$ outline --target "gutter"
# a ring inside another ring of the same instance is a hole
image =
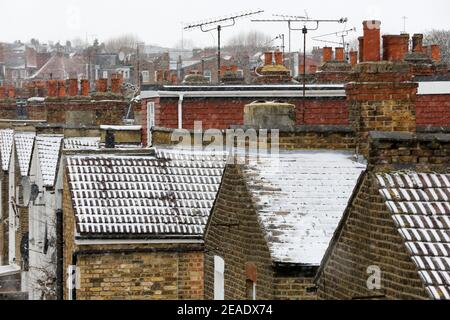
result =
[[[145,240],[135,239],[137,240],[129,239],[113,239],[109,240],[99,239],[75,239],[75,244],[80,246],[101,245],[125,245],[148,244],[202,244],[205,242],[199,238],[199,240],[187,239],[166,239],[168,240],[160,239],[150,240]]]

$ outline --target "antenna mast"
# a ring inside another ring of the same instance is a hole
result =
[[[234,26],[236,23],[236,19],[242,18],[253,15],[259,14],[264,12],[264,10],[256,10],[258,11],[253,11],[222,18],[207,20],[203,22],[192,24],[185,27],[184,30],[190,30],[198,28],[203,32],[209,32],[217,29],[218,37],[218,53],[217,57],[218,63],[218,84],[220,84],[221,80],[221,31],[225,28]]]

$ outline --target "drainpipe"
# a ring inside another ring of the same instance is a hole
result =
[[[64,244],[63,235],[64,237],[63,228],[63,214],[62,210],[57,210],[56,213],[57,225],[56,223],[57,235],[57,268],[56,272],[57,276],[57,300],[63,300],[63,295],[64,289],[63,282],[64,277],[63,256]]]
[[[183,105],[184,95],[181,93],[179,93],[178,110],[178,129],[182,129],[183,127]]]

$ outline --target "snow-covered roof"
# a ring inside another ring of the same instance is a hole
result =
[[[220,185],[226,161],[225,157],[212,157],[203,153],[189,153],[173,150],[158,150],[155,156],[93,155],[68,156],[67,161],[69,187],[74,206],[78,231],[83,238],[150,238],[165,239],[192,238],[197,239],[201,238]]]
[[[15,144],[16,152],[18,160],[21,176],[24,177],[28,176],[31,162],[32,155],[36,133],[32,132],[19,132],[14,135]]]
[[[434,299],[440,299],[450,300],[450,174],[434,174],[410,172],[392,172],[377,175],[380,193],[383,197],[401,236],[404,240],[407,249],[430,296]]]
[[[53,187],[55,183],[56,174],[58,167],[60,156],[61,146],[64,135],[38,135],[36,138],[36,145],[38,153],[40,169],[42,173],[43,181],[45,187]]]
[[[365,165],[355,162],[350,154],[337,152],[305,152],[283,153],[278,156],[266,156],[261,158],[258,163],[249,164],[244,167],[244,172],[249,190],[254,201],[260,223],[264,232],[271,256],[274,262],[310,266],[319,266],[335,231],[342,217],[360,176],[365,169]]]
[[[13,145],[14,134],[14,130],[10,129],[2,129],[4,130],[0,130],[0,149],[2,166],[2,170],[4,171],[8,171],[10,163]]]
[[[72,138],[65,138],[64,141],[64,149],[67,150],[82,150],[99,149],[100,147],[100,137],[74,137]]]

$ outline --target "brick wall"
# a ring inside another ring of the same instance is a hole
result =
[[[233,125],[242,125],[244,117],[244,106],[258,99],[228,98],[215,98],[193,99],[185,98],[183,102],[183,128],[192,129],[194,125],[194,121],[202,121],[204,128],[226,129]],[[327,98],[307,99],[303,109],[303,103],[301,99],[282,99],[286,102],[295,105],[297,110],[297,124],[320,125],[344,125],[348,124],[348,110],[345,98],[335,97],[337,98]],[[170,98],[156,99],[156,106],[155,115],[156,125],[160,127],[174,128],[178,128],[178,99]],[[147,101],[143,101],[142,119],[146,119],[146,105]]]
[[[312,277],[282,277],[278,276],[274,278],[274,298],[277,300],[317,300],[317,294],[308,290],[314,286]]]
[[[416,108],[417,126],[450,126],[450,94],[444,94],[440,95],[418,95],[416,102]]]
[[[225,300],[237,300],[246,298],[246,283],[245,264],[250,262],[255,264],[257,270],[256,299],[273,299],[273,274],[271,257],[254,209],[250,195],[247,190],[240,167],[228,165],[226,169],[216,203],[209,224],[205,239],[206,254],[205,259],[205,298],[209,300],[214,299],[214,255],[220,256],[225,262]],[[229,226],[238,223],[239,225]]]
[[[137,248],[126,253],[115,253],[113,249],[109,254],[79,254],[77,265],[80,269],[81,279],[81,287],[77,292],[77,300],[176,300],[181,299],[200,300],[203,296],[203,255],[201,251],[193,253],[169,252],[140,252]]]
[[[364,180],[350,206],[349,211],[344,218],[345,224],[339,235],[338,240],[324,266],[318,282],[318,293],[319,299],[338,299],[345,300],[378,297],[389,300],[396,299],[426,299],[427,295],[414,264],[409,256],[401,238],[386,207],[382,198],[379,194],[373,174],[369,173],[365,176]],[[368,290],[367,283],[369,276],[366,269],[371,266],[377,266],[381,269],[382,275],[381,284],[382,290]]]
[[[355,150],[355,133],[347,126],[300,126],[288,131],[282,131],[279,133],[280,149],[294,150],[299,149],[317,150],[320,149],[343,150]],[[154,145],[175,145],[171,140],[174,130],[165,128],[154,128],[153,133],[152,131]],[[193,139],[191,135],[191,141],[193,144]],[[243,127],[244,131],[247,129]],[[270,138],[269,140],[269,147],[270,145]]]

